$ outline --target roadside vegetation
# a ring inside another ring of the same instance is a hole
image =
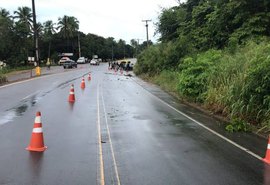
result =
[[[258,132],[269,133],[270,129],[270,42],[269,38],[270,34],[270,2],[263,0],[233,0],[229,1],[225,0],[187,0],[187,2],[171,8],[162,10],[157,25],[157,31],[160,35],[160,43],[149,47],[140,54],[135,69],[136,74],[146,77],[153,82],[158,84],[168,91],[172,92],[181,98],[192,103],[196,103],[200,106],[228,119],[230,123],[225,127],[229,132],[240,131],[251,131],[251,127],[258,129]]]
[[[7,82],[6,76],[0,71],[0,84]]]

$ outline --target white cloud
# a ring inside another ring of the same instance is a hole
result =
[[[155,29],[154,24],[157,20],[158,14],[163,6],[167,8],[178,5],[176,0],[124,0],[82,0],[35,0],[36,7],[37,19],[39,22],[43,22],[47,20],[52,20],[57,23],[58,18],[67,15],[76,17],[80,22],[80,31],[87,33],[91,33],[106,37],[114,37],[116,40],[123,39],[128,42],[132,39],[142,39],[141,42],[146,39],[145,23],[141,21],[144,19],[153,19],[149,24],[149,37],[152,41],[157,39],[153,37]],[[14,10],[21,6],[25,6],[32,7],[31,0],[1,0],[0,8],[6,8],[12,15]]]

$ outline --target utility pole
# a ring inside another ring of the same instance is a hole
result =
[[[145,24],[146,28],[147,42],[147,46],[149,46],[149,42],[148,39],[149,41],[148,34],[148,22],[151,22],[153,20],[142,20],[142,22],[146,22],[146,26]]]
[[[38,34],[37,30],[36,17],[35,4],[35,0],[32,0],[32,4],[33,18],[33,24],[34,34],[34,38],[35,54],[35,62],[37,62],[37,66],[40,66],[39,59],[39,53],[38,38]]]

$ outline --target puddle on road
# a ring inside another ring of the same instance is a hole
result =
[[[0,113],[0,125],[3,125],[14,120],[14,118],[22,116],[26,112],[29,107],[34,107],[41,98],[36,95],[34,95],[21,101],[19,105],[13,108],[9,109],[4,112]]]
[[[22,116],[25,111],[26,111],[28,107],[29,106],[25,104],[21,106],[20,106],[15,109],[16,116]],[[34,107],[34,104],[33,105]]]
[[[3,115],[0,114],[0,125],[3,125],[13,120],[14,117],[16,117],[16,115],[15,111],[9,111],[11,112],[7,112]]]

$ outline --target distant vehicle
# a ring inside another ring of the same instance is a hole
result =
[[[68,57],[63,57],[59,60],[58,65],[61,65],[66,61],[71,59]]]
[[[99,65],[99,61],[97,59],[93,59],[90,61],[90,65]]]
[[[86,58],[84,57],[80,57],[77,61],[77,63],[83,63],[83,64],[87,62]]]
[[[67,60],[63,63],[63,67],[64,69],[69,68],[77,68],[77,63],[75,61],[71,60]]]

